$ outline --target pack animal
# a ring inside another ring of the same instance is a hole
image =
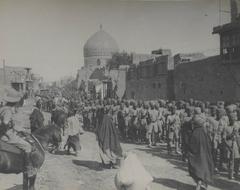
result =
[[[36,174],[32,176],[28,176],[28,175],[24,170],[25,166],[25,162],[24,155],[23,151],[12,145],[5,143],[7,142],[0,141],[0,173],[9,174],[18,174],[23,173],[23,190],[35,190],[35,181],[37,176],[37,172]],[[31,155],[32,166],[38,170],[43,165],[45,158],[45,151],[49,145],[51,143],[57,146],[61,141],[61,133],[59,129],[55,127],[50,126],[46,127],[46,128],[35,131],[33,135],[26,135],[26,138],[30,140],[33,147],[34,147],[32,152]]]

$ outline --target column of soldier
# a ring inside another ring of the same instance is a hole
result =
[[[211,104],[207,102],[196,101],[192,99],[188,101],[167,101],[163,100],[151,101],[143,101],[125,100],[121,101],[112,99],[102,101],[89,101],[84,103],[83,116],[85,129],[90,130],[96,129],[100,122],[105,108],[109,109],[110,108],[114,123],[118,129],[120,137],[124,141],[130,141],[136,143],[145,143],[150,147],[156,146],[159,143],[166,143],[168,152],[168,154],[176,153],[182,156],[183,161],[187,161],[188,147],[188,142],[190,138],[192,130],[192,117],[200,111],[206,118],[206,130],[211,140],[212,146],[212,153],[215,166],[215,172],[219,174],[219,171],[228,171],[229,179],[238,178],[238,174],[240,162],[240,103],[226,105],[224,102],[220,101],[215,104]]]

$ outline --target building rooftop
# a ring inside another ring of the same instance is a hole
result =
[[[219,26],[214,27],[213,30],[213,34],[221,33],[226,32],[233,30],[240,29],[240,19],[237,20],[233,22],[229,23]]]

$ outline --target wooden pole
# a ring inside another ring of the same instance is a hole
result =
[[[3,59],[3,69],[4,81],[4,85],[6,85],[6,72],[5,63],[5,59]]]
[[[221,25],[221,0],[219,0],[219,25]]]

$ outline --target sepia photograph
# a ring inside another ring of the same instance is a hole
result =
[[[0,0],[0,190],[240,190],[240,0]]]

